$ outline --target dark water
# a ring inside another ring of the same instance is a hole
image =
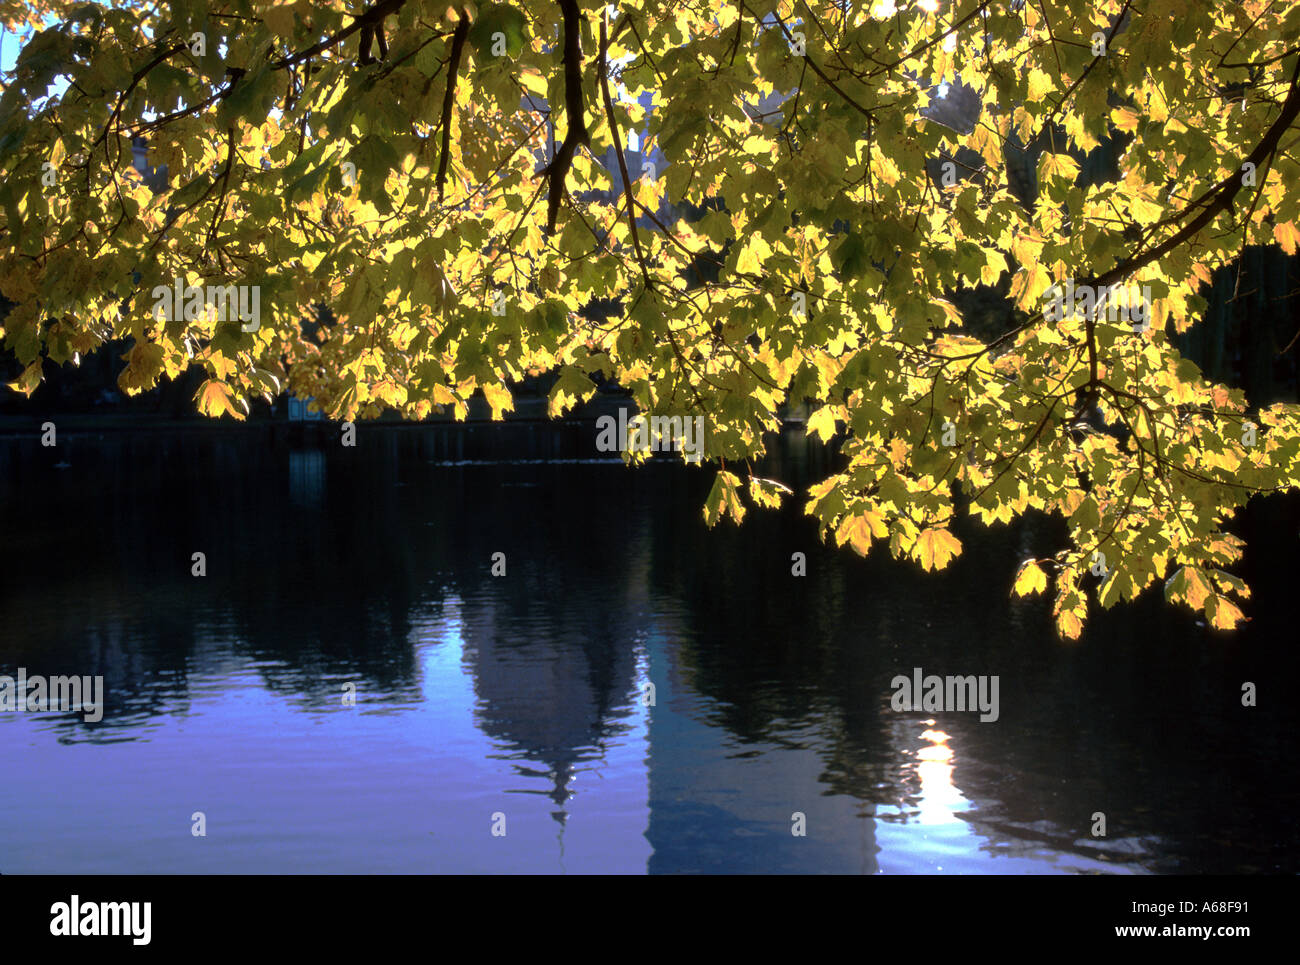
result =
[[[41,450],[36,438],[0,440],[0,674],[103,674],[108,710],[97,725],[76,714],[0,713],[0,872],[844,872],[848,873],[1297,872],[1295,574],[1297,502],[1274,500],[1246,520],[1256,592],[1248,631],[1216,636],[1153,599],[1096,616],[1081,644],[1056,641],[1043,603],[1007,598],[1017,561],[1055,548],[1048,523],[965,532],[966,552],[946,573],[928,576],[883,554],[867,561],[821,546],[800,505],[710,533],[699,517],[712,472],[672,465],[446,463],[449,455],[492,454],[495,429],[361,428],[358,448],[293,446],[248,433],[62,435],[58,450]],[[889,681],[917,666],[929,673],[999,675],[1000,719],[982,724],[974,713],[895,713]],[[769,471],[794,484],[808,481],[823,456],[794,435]],[[582,450],[530,426],[505,449],[563,456]],[[1259,707],[1241,707],[1241,683],[1258,683]],[[794,551],[807,553],[808,576],[790,575]],[[193,552],[206,553],[207,576],[191,576]],[[1106,814],[1107,837],[1091,835],[1095,811]],[[490,575],[496,552],[506,554],[506,576]],[[207,836],[190,833],[196,811],[206,816]],[[356,684],[357,706],[343,706],[344,684]],[[805,815],[806,836],[791,834],[793,813]]]

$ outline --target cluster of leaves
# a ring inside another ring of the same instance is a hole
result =
[[[291,390],[345,419],[394,410],[415,420],[445,406],[461,417],[480,390],[497,416],[513,407],[508,383],[528,373],[559,371],[550,410],[558,415],[592,394],[597,372],[629,388],[642,410],[706,416],[706,457],[721,466],[704,513],[710,521],[781,501],[786,487],[726,469],[759,457],[785,406],[808,403],[810,433],[843,439],[844,469],[810,488],[808,507],[827,535],[863,554],[879,539],[897,556],[939,569],[962,549],[949,527],[959,508],[990,524],[1036,509],[1067,518],[1071,545],[1021,568],[1016,593],[1051,592],[1060,633],[1077,637],[1087,616],[1088,571],[1107,561],[1096,596],[1105,607],[1167,577],[1167,597],[1202,610],[1216,628],[1236,625],[1246,586],[1227,572],[1242,548],[1222,527],[1252,493],[1296,486],[1300,425],[1294,405],[1252,409],[1241,393],[1209,382],[1169,344],[1205,307],[1196,290],[1247,245],[1278,244],[1293,253],[1298,239],[1294,119],[1300,111],[1300,6],[1252,0],[1224,6],[1169,0],[1030,0],[737,0],[518,0],[514,5],[378,0],[366,7],[276,0],[74,3],[0,4],[7,25],[49,23],[28,39],[0,101],[0,291],[15,304],[2,333],[26,368],[13,388],[32,391],[44,360],[76,360],[112,337],[133,339],[121,385],[136,393],[195,364],[207,371],[199,406],[239,418],[249,398]],[[186,284],[259,285],[263,320],[255,332],[212,318],[158,318],[148,293],[179,278]],[[1144,332],[1101,318],[1044,319],[1043,293],[1062,281],[1149,288],[1153,322]],[[982,342],[964,330],[952,293],[1002,283],[1021,310],[1015,329]],[[1036,202],[1026,205],[1009,191],[1008,150],[1047,135]],[[1082,185],[1077,159],[1112,137],[1128,138],[1117,181]],[[980,113],[961,131],[928,116],[944,90],[961,87],[978,95]],[[166,172],[166,188],[151,189],[131,165],[133,136]],[[626,170],[628,132],[662,161],[657,171]],[[950,184],[931,178],[926,160],[972,158]],[[319,329],[301,324],[324,303],[332,320]]]

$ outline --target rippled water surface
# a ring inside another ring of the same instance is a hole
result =
[[[1296,503],[1273,501],[1247,519],[1256,596],[1246,632],[1218,636],[1152,599],[1096,616],[1082,644],[1056,641],[1043,602],[1007,598],[1017,561],[1056,549],[1049,523],[964,531],[965,553],[946,573],[928,576],[881,553],[867,560],[822,546],[798,504],[709,532],[699,516],[712,472],[662,463],[634,470],[576,459],[540,434],[526,450],[559,461],[502,463],[474,441],[416,428],[362,428],[358,447],[291,445],[257,433],[112,433],[64,437],[56,454],[30,438],[1,440],[0,674],[103,674],[108,708],[98,724],[74,714],[0,713],[0,872],[650,872],[1037,873],[1297,870],[1295,587]],[[999,675],[1000,719],[982,724],[975,713],[895,713],[890,680],[917,666],[927,673]],[[796,485],[815,477],[818,455],[793,436],[768,471]],[[1259,707],[1241,707],[1241,683],[1259,684]],[[206,553],[207,576],[191,576],[191,554]],[[807,576],[791,576],[792,553],[806,553]],[[506,576],[492,576],[493,553],[505,553]],[[1106,814],[1106,837],[1091,834],[1096,812]],[[197,811],[206,819],[206,837],[190,833]],[[791,834],[796,811],[807,834]]]

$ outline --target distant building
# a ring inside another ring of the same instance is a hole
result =
[[[304,400],[291,395],[288,399],[288,417],[290,421],[321,421],[324,415],[320,410],[312,411],[308,408],[311,399]]]

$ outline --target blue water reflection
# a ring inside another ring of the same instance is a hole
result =
[[[443,459],[446,443],[418,430],[370,428],[358,450],[295,448],[252,435],[70,437],[65,469],[21,441],[0,442],[0,515],[6,539],[0,672],[104,674],[109,697],[104,721],[90,725],[74,714],[0,714],[0,872],[612,872],[1034,873],[1295,870],[1293,708],[1277,701],[1248,716],[1232,697],[1241,679],[1295,675],[1285,641],[1285,587],[1260,570],[1252,630],[1227,640],[1155,605],[1101,615],[1084,645],[1061,646],[1040,603],[1008,600],[1005,587],[1020,556],[1054,536],[1039,524],[967,537],[967,552],[949,573],[927,577],[887,559],[861,560],[820,546],[798,506],[709,533],[698,518],[708,473],[660,464],[639,470],[575,461],[504,464],[459,442],[460,466]],[[914,666],[1003,677],[1002,716],[994,724],[963,714],[894,713],[888,680]],[[796,483],[824,458],[796,437],[779,450],[776,472]],[[1276,553],[1277,517],[1268,518],[1259,553]],[[792,551],[808,553],[808,577],[790,576]],[[207,577],[190,576],[192,552],[206,553]],[[1109,815],[1105,839],[1089,834],[1096,811]],[[493,553],[506,553],[507,575],[491,575]],[[1272,509],[1294,530],[1294,503]],[[206,837],[190,834],[196,812],[206,817]]]

